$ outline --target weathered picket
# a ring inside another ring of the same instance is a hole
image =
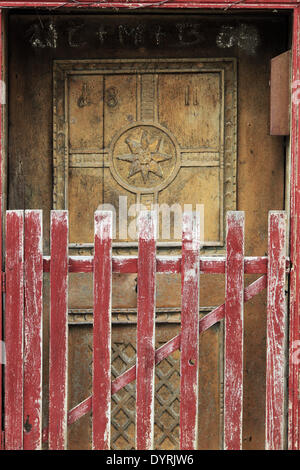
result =
[[[94,314],[93,337],[93,449],[110,449],[110,419],[111,397],[111,306],[112,284],[112,214],[107,212],[95,212],[95,238],[94,261]]]
[[[24,267],[24,216],[23,211],[8,211],[6,222],[6,281],[5,330],[6,353],[5,376],[5,448],[9,450],[19,450],[23,448],[23,341],[24,299],[23,295],[24,281],[23,271]]]
[[[180,373],[181,377],[180,390],[180,445],[181,449],[197,449],[198,408],[198,374],[199,366],[198,362],[199,358],[199,298],[200,276],[199,270],[200,246],[200,220],[196,215],[184,214],[183,219],[182,252],[181,274],[182,288],[181,323],[181,358]]]
[[[155,288],[156,282],[155,278],[156,270],[156,218],[154,214],[150,212],[142,212],[139,217],[138,278],[137,319],[137,349],[136,372],[136,448],[140,450],[144,449],[148,450],[153,447],[154,431],[154,401],[155,357]]]
[[[24,371],[23,410],[24,422],[23,445],[24,450],[39,449],[41,445],[42,411],[42,310],[43,306],[42,297],[43,275],[42,220],[42,211],[25,211],[24,244],[24,280],[25,284],[24,295],[25,302],[24,323]]]
[[[67,391],[68,379],[67,375],[68,355],[68,219],[66,211],[52,211],[51,216],[51,250],[50,273],[50,339],[49,372],[49,449],[54,450],[62,450],[66,448],[67,432]]]
[[[177,350],[181,350],[180,405],[180,449],[197,450],[199,335],[218,322],[224,320],[224,449],[242,449],[243,385],[243,304],[267,287],[266,417],[266,449],[282,449],[285,445],[285,402],[286,318],[285,286],[288,263],[286,255],[286,220],[284,212],[271,212],[269,216],[269,248],[267,257],[244,257],[244,213],[232,212],[227,213],[226,257],[200,257],[200,235],[199,219],[187,212],[183,217],[182,255],[175,257],[161,257],[156,255],[156,215],[150,212],[141,212],[139,219],[139,241],[138,256],[119,257],[112,254],[112,213],[95,212],[95,232],[94,257],[68,257],[68,211],[51,211],[51,257],[42,256],[42,211],[8,211],[6,218],[6,287],[5,320],[6,361],[5,374],[5,449],[41,449],[43,441],[51,449],[67,449],[67,427],[92,410],[92,444],[94,449],[110,449],[110,424],[111,396],[136,379],[136,449],[152,449],[154,438],[154,391],[155,365]],[[68,354],[68,276],[70,272],[93,273],[94,283],[93,370],[93,394],[71,410],[67,410]],[[112,381],[111,376],[111,306],[113,273],[138,273],[137,341],[137,364]],[[155,277],[157,272],[182,274],[181,332],[155,351]],[[50,303],[49,422],[45,430],[41,429],[42,397],[42,296],[43,272],[50,272]],[[225,275],[225,302],[199,320],[199,288],[202,273],[219,273]],[[244,274],[261,274],[259,278],[244,288]]]
[[[242,448],[242,423],[243,401],[243,335],[244,275],[244,214],[241,212],[229,212],[227,219],[226,254],[226,264],[225,311],[225,333],[224,356],[224,446],[225,450],[234,450]]]
[[[285,293],[286,275],[285,276],[286,265],[286,216],[284,212],[270,212],[269,215],[268,280],[267,307],[267,362],[266,367],[267,371],[266,380],[266,450],[281,450],[284,446],[284,425],[285,403],[284,399],[285,391],[285,367],[286,355],[285,353],[287,329],[287,321]]]

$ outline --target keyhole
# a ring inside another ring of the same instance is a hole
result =
[[[135,278],[135,291],[137,294],[138,290],[138,280],[139,279]]]
[[[29,416],[28,414],[26,420],[24,424],[24,428],[27,434],[28,433],[30,432],[32,428],[32,424],[30,424],[29,420]]]

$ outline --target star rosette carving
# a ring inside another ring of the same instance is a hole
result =
[[[113,176],[120,185],[133,193],[140,194],[150,194],[160,191],[169,185],[178,173],[180,166],[180,149],[174,137],[169,130],[158,123],[138,121],[130,125],[121,129],[114,137],[111,142],[109,152],[110,169]]]
[[[151,136],[149,130],[143,130],[139,141],[130,136],[125,139],[125,141],[130,151],[130,154],[118,155],[116,157],[117,159],[131,164],[129,169],[128,178],[140,173],[145,184],[149,178],[149,174],[152,173],[160,178],[164,177],[162,168],[161,168],[160,163],[172,159],[173,155],[164,152],[164,137],[162,136],[157,137]]]

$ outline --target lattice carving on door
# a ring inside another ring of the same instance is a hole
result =
[[[160,363],[156,368],[155,399],[155,429],[154,433],[155,439],[155,448],[168,450],[174,449],[178,449],[179,445],[179,426],[180,384],[180,355],[179,351],[178,350]],[[158,343],[157,347],[161,346],[164,343]]]
[[[155,449],[176,449],[179,445],[179,403],[180,381],[180,353],[177,351],[159,364],[156,368],[155,397]],[[112,449],[134,449],[135,445],[135,382],[132,382],[117,393],[112,396],[111,444]],[[130,343],[114,343],[112,346],[112,374],[114,378],[118,376],[135,363],[136,357],[136,350],[134,345]],[[156,347],[162,346],[163,342],[158,342]]]
[[[136,399],[135,386],[136,381],[134,381],[112,396],[112,407],[111,430],[111,447],[116,450],[121,449],[126,450],[135,449],[135,403]],[[130,343],[113,343],[112,348],[112,375],[114,379],[135,363],[136,353],[135,347]]]

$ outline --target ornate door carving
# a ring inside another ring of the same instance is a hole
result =
[[[93,238],[92,214],[99,204],[113,204],[117,211],[115,246],[127,240],[134,247],[133,236],[124,235],[119,217],[120,196],[127,196],[126,211],[132,203],[148,205],[155,204],[181,205],[191,204],[194,211],[197,204],[204,204],[204,246],[218,248],[223,247],[224,231],[224,213],[236,208],[236,67],[234,59],[210,60],[175,60],[56,61],[54,67],[54,208],[69,208],[71,219],[71,244],[87,249]],[[160,231],[161,245],[176,246],[178,241],[171,234],[168,238]]]

